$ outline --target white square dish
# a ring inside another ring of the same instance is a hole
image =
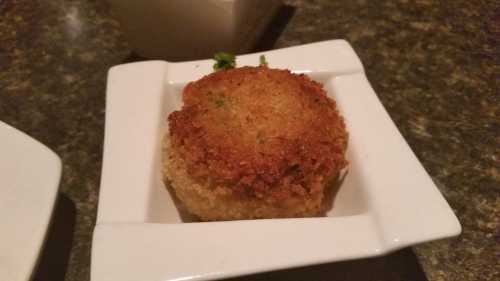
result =
[[[459,222],[433,182],[400,134],[374,92],[365,76],[362,64],[348,43],[342,40],[334,40],[265,52],[266,58],[272,68],[286,68],[298,73],[306,73],[312,78],[322,83],[329,96],[335,99],[349,131],[349,146],[347,154],[350,164],[349,170],[334,200],[333,207],[326,217],[316,218],[258,220],[222,222],[184,222],[162,181],[160,165],[160,141],[167,128],[166,119],[169,113],[180,108],[182,88],[188,83],[212,72],[213,60],[207,60],[178,63],[155,61],[122,65],[111,68],[108,77],[104,155],[97,225],[94,234],[91,277],[93,281],[116,280],[195,280],[214,279],[282,268],[380,255],[406,246],[456,235],[462,231]],[[237,65],[258,65],[261,53],[238,56]]]
[[[0,219],[1,225],[0,232],[0,280],[19,281],[30,281],[38,259],[39,253],[43,245],[57,195],[61,173],[61,159],[47,147],[16,129],[0,121]]]

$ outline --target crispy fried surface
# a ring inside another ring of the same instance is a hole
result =
[[[163,139],[163,163],[162,167],[165,178],[165,182],[171,186],[175,192],[175,196],[180,200],[187,211],[204,221],[229,220],[250,219],[273,218],[308,217],[321,215],[326,211],[329,205],[323,198],[328,196],[327,192],[314,194],[307,196],[291,196],[282,201],[280,201],[278,205],[272,197],[260,198],[252,198],[240,196],[235,196],[231,186],[214,184],[208,182],[200,183],[188,174],[185,161],[177,154],[177,150],[172,148],[168,135]]]
[[[266,67],[243,67],[231,70],[215,72],[187,85],[183,93],[184,107],[179,111],[173,112],[169,117],[171,145],[186,164],[188,174],[199,182],[227,186],[238,198],[266,198],[278,203],[283,202],[292,197],[310,197],[322,192],[327,180],[338,173],[347,163],[344,156],[347,145],[347,135],[343,120],[337,112],[335,102],[327,97],[321,85],[311,80],[306,75],[295,75],[286,70],[270,69]]]

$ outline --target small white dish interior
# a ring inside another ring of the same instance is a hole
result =
[[[1,223],[0,248],[0,280],[19,281],[26,281],[30,280],[43,244],[57,194],[61,172],[61,162],[58,156],[42,144],[23,133],[0,121],[0,219]]]
[[[361,62],[349,44],[342,40],[334,40],[265,52],[266,58],[271,68],[285,68],[297,73],[304,73],[323,84],[329,96],[335,99],[345,120],[349,134],[349,145],[347,156],[350,163],[349,170],[333,202],[333,207],[326,217],[200,223],[183,221],[180,214],[162,181],[160,162],[161,139],[168,127],[167,115],[182,106],[181,92],[186,84],[212,72],[213,60],[172,63],[161,61],[153,61],[116,66],[111,69],[108,77],[104,155],[97,225],[94,234],[91,277],[93,281],[114,280],[147,280],[214,279],[282,268],[380,255],[412,244],[458,235],[461,230],[459,222],[433,182],[400,134],[374,92],[365,76]],[[259,65],[259,57],[262,53],[238,56],[237,66]]]

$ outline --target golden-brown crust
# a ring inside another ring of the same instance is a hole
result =
[[[322,192],[327,180],[338,173],[347,163],[344,156],[347,145],[347,135],[342,117],[338,114],[335,102],[327,97],[321,85],[313,81],[304,75],[297,75],[285,70],[270,69],[266,67],[244,67],[230,70],[215,72],[187,85],[183,93],[184,106],[182,110],[173,112],[168,118],[172,145],[187,164],[189,174],[200,181],[232,186],[236,194],[249,198],[270,198],[278,203],[294,196],[305,197]]]
[[[188,174],[185,161],[178,155],[177,150],[172,148],[168,134],[163,138],[163,153],[162,170],[164,177],[164,181],[167,186],[172,187],[176,197],[183,203],[178,206],[180,212],[186,211],[204,221],[229,220],[275,218],[308,217],[324,215],[332,202],[328,200],[334,191],[331,185],[326,188],[324,193],[312,194],[308,196],[291,196],[276,204],[271,197],[265,198],[254,198],[235,196],[232,186],[221,185],[206,183],[201,183]],[[337,178],[331,178],[332,182]]]

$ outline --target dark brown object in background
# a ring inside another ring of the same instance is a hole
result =
[[[259,39],[254,47],[252,52],[260,52],[273,49],[276,42],[285,29],[288,23],[292,18],[295,12],[296,8],[290,5],[284,4],[279,9]]]
[[[290,5],[285,4],[280,7],[259,39],[256,43],[251,52],[261,52],[273,49],[276,42],[284,30],[285,30],[286,26],[295,13],[296,8]],[[134,62],[152,60],[139,55],[135,52],[131,52],[129,56],[122,63],[130,63]],[[240,65],[236,65],[239,67]]]

